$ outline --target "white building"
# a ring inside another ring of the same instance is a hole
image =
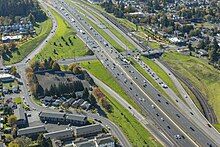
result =
[[[1,73],[0,76],[0,80],[3,82],[10,82],[15,80],[13,79],[15,79],[13,75],[5,73]]]

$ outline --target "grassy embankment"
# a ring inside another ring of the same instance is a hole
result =
[[[49,40],[47,44],[38,55],[35,56],[35,60],[37,60],[46,59],[50,57],[54,59],[71,58],[79,56],[85,56],[88,50],[87,48],[81,39],[76,36],[76,33],[69,25],[58,13],[51,9],[50,10],[54,16],[57,21],[58,28],[55,34],[52,38],[53,39]],[[71,43],[72,41],[72,45]]]
[[[106,92],[102,89],[101,89],[105,95],[106,95],[112,106],[113,110],[111,113],[107,113],[108,118],[120,127],[125,135],[126,135],[133,146],[148,146],[146,145],[153,146],[161,146],[153,137],[128,111],[128,110],[123,107],[112,97]],[[104,67],[100,62],[96,60],[97,61],[90,61],[90,65],[88,62],[82,62],[80,65],[86,69],[92,74],[105,83],[114,90],[126,100],[131,104],[134,105],[132,101],[116,82],[114,78],[111,75]]]
[[[167,53],[163,56],[163,60],[164,60],[174,69],[189,79],[208,99],[208,103],[212,106],[217,117],[218,121],[220,121],[220,71],[219,71],[208,64],[206,60],[201,59],[193,57],[182,55],[178,53]]]

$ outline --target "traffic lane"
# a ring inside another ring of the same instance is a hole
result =
[[[169,114],[171,115],[173,119],[175,119],[176,122],[180,122],[182,123],[178,123],[184,128],[188,130],[187,131],[191,133],[191,136],[196,136],[197,139],[202,141],[201,142],[200,144],[203,143],[203,145],[206,144],[214,144],[205,134],[201,132],[201,130],[194,125],[188,120],[187,121],[186,117],[179,112],[178,109],[174,108],[175,107],[171,105],[158,91],[153,88],[151,84],[148,83],[146,87],[147,88],[141,88],[148,93],[150,93],[152,97],[154,97],[155,102],[159,105],[163,107],[163,111],[164,110]],[[144,79],[146,82],[146,79],[135,71],[133,67],[130,67],[129,70],[135,72],[129,72],[131,75],[132,76],[137,78],[134,78],[135,82],[136,80],[138,84],[143,85],[144,83],[143,84]],[[190,114],[193,115],[193,114],[194,113]]]
[[[101,41],[100,40],[100,42],[101,42]]]
[[[113,73],[119,82],[120,80],[121,85],[128,90],[125,91],[132,97],[135,98],[135,101],[144,108],[145,112],[147,110],[149,114],[151,114],[155,115],[157,119],[156,118],[157,122],[162,126],[162,128],[168,129],[165,131],[168,132],[172,134],[173,139],[175,139],[176,135],[179,135],[184,137],[185,138],[181,133],[177,133],[178,131],[179,130],[174,130],[170,128],[176,128],[171,126],[173,125],[167,124],[168,120],[165,117],[167,116],[163,116],[159,111],[154,108],[152,108],[153,104],[152,105],[149,101],[145,100],[143,101],[139,99],[144,97],[146,96],[141,93],[138,93],[137,95],[136,91],[137,91],[133,85],[132,82],[128,82],[126,78],[119,72],[121,71],[117,71],[117,68],[114,68],[114,64],[110,65],[110,62],[104,62],[108,65],[106,66],[111,68],[110,69],[114,72]],[[185,146],[186,142],[189,144],[187,141],[184,140],[185,143],[183,143]],[[181,139],[180,141],[182,141]],[[130,89],[131,88],[133,89]],[[151,108],[153,109],[150,109]]]

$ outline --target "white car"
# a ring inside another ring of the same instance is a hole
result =
[[[167,88],[169,87],[165,84],[161,84],[163,88]]]

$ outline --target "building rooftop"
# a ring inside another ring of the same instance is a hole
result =
[[[96,146],[96,142],[95,144],[94,140],[85,140],[81,141],[75,142],[75,146],[78,147],[95,147]]]
[[[99,147],[100,144],[105,144],[109,143],[114,142],[114,140],[112,136],[108,136],[110,137],[104,137],[97,139],[96,140],[96,141]]]
[[[18,121],[19,120],[26,120],[26,118],[25,111],[21,105],[18,105],[17,109],[14,110],[14,113]]]
[[[71,114],[66,114],[66,119],[71,120],[81,121],[85,121],[87,118],[87,117],[83,115]]]
[[[13,78],[13,75],[5,73],[1,73],[0,75],[0,79],[7,78]]]
[[[100,124],[91,124],[93,125],[88,125],[80,127],[76,127],[75,130],[75,134],[76,136],[80,136],[90,134],[102,132],[103,126]]]
[[[28,127],[27,128],[19,129],[17,133],[18,136],[26,135],[31,134],[33,134],[41,132],[45,132],[46,130],[45,126],[43,125],[40,126]]]
[[[42,117],[56,118],[64,118],[65,114],[66,113],[52,112],[40,112],[39,116]]]
[[[50,139],[48,138],[52,139],[61,137],[66,136],[66,137],[71,136],[73,136],[73,131],[70,129],[65,129],[67,130],[63,130],[52,132],[46,133],[42,135],[47,139]]]

